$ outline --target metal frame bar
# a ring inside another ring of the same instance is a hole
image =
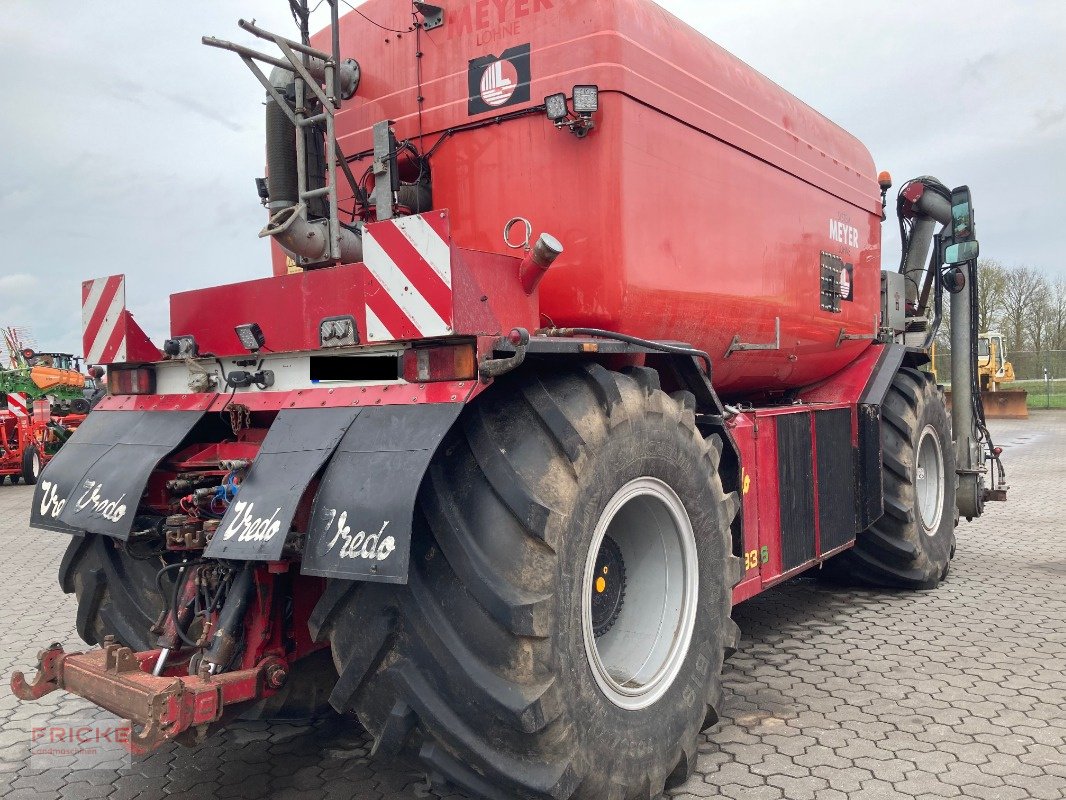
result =
[[[236,53],[265,88],[271,97],[285,112],[296,128],[297,174],[300,217],[307,218],[307,200],[325,196],[328,200],[329,258],[335,262],[341,259],[342,230],[340,225],[337,189],[338,165],[358,199],[362,194],[336,139],[335,112],[341,105],[337,91],[340,62],[339,13],[338,0],[326,0],[330,8],[332,53],[328,54],[304,44],[263,29],[243,19],[238,22],[239,27],[260,39],[273,42],[285,56],[284,60],[237,44],[211,37],[202,37],[203,44]],[[325,122],[327,186],[310,189],[308,183],[306,128]],[[295,106],[294,112],[256,62],[267,64],[294,72]],[[321,111],[309,115],[307,106],[308,88],[321,105]],[[316,74],[321,63],[321,79]]]

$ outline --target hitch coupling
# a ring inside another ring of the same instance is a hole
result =
[[[272,695],[284,684],[289,669],[283,660],[271,657],[264,659],[255,668],[213,675],[204,669],[198,676],[156,676],[151,673],[161,650],[135,652],[107,637],[103,648],[83,653],[65,653],[60,644],[53,644],[39,653],[37,674],[29,682],[19,670],[12,674],[11,691],[22,700],[35,700],[55,690],[63,689],[84,698],[130,722],[133,729],[126,746],[135,754],[147,753],[193,728],[203,728],[221,720],[226,707]]]

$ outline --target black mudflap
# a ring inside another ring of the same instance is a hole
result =
[[[280,559],[288,533],[302,498],[309,484],[328,459],[362,409],[351,407],[283,410],[277,415],[236,497],[227,510],[204,554],[208,558],[260,561],[275,561]]]
[[[323,476],[315,501],[303,556],[302,573],[351,580],[406,584],[407,578],[413,517],[419,486],[437,448],[462,411],[462,403],[364,408],[346,433]]]
[[[90,414],[60,451],[46,466],[36,486],[30,521],[32,527],[75,534],[85,532],[98,533],[124,540],[128,537],[150,474],[164,458],[177,448],[203,416],[204,411],[118,411],[98,410]]]

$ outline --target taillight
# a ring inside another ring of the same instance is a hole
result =
[[[127,368],[112,367],[107,370],[107,382],[109,395],[127,395],[150,394],[154,392],[155,386],[155,368],[148,366]]]
[[[416,383],[474,379],[476,375],[476,351],[473,343],[463,343],[425,347],[415,347],[407,350],[403,357],[403,376],[406,381]]]

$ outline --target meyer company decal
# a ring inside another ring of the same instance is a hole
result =
[[[829,220],[829,238],[841,246],[840,250],[846,256],[850,256],[860,249],[860,232],[858,228],[851,224],[850,216],[845,212]],[[839,296],[842,301],[853,301],[854,297],[854,265],[846,262],[839,271]]]
[[[472,0],[459,9],[448,9],[445,28],[451,37],[460,36],[472,36],[474,46],[481,47],[496,42],[523,36],[523,25],[528,18],[543,11],[554,9],[558,5],[573,4],[574,0]]]
[[[338,510],[332,508],[327,511],[329,518],[327,531],[333,528],[336,522],[336,530],[326,549],[328,555],[340,542],[341,546],[336,555],[341,559],[359,559],[375,561],[384,561],[396,550],[395,537],[383,535],[391,521],[385,520],[377,532],[368,536],[365,530],[352,534],[351,527],[347,523],[348,511],[341,511],[338,516]]]
[[[500,56],[492,55],[482,56],[469,61],[468,77],[469,91],[468,114],[475,115],[530,101],[531,74],[530,58],[531,48],[529,43],[505,50]]]
[[[850,254],[851,249],[859,249],[860,232],[858,228],[850,224],[850,218],[848,214],[842,213],[837,218],[829,220],[829,236],[831,240],[842,245],[845,253]]]
[[[854,265],[846,262],[840,270],[839,289],[839,293],[841,301],[853,301],[853,285]]]

